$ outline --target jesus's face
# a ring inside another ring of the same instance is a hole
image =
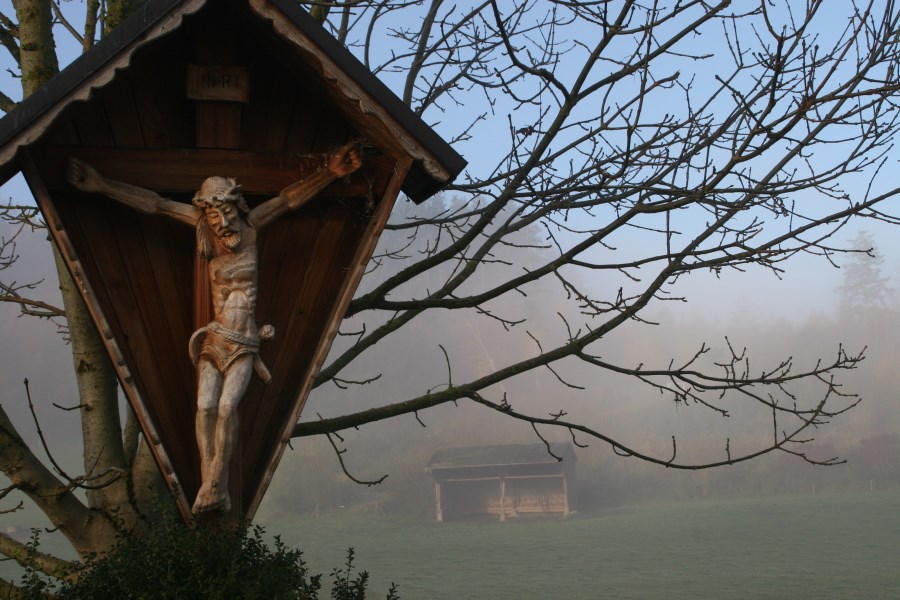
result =
[[[240,215],[234,202],[226,202],[216,207],[208,206],[204,208],[204,214],[211,228],[220,242],[229,250],[233,250],[240,244],[241,238],[241,232]]]

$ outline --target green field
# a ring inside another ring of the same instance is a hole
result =
[[[679,599],[900,598],[900,491],[859,494],[792,496],[737,500],[710,500],[625,506],[607,511],[577,515],[566,520],[486,521],[442,524],[362,514],[273,519],[264,524],[269,534],[279,533],[289,545],[302,548],[312,570],[326,574],[341,563],[347,546],[355,546],[358,566],[373,573],[369,598],[383,597],[391,580],[398,582],[401,597],[407,600],[485,598],[493,600],[542,598]],[[57,544],[51,537],[40,548],[51,552]],[[9,578],[11,563],[2,566]]]
[[[688,599],[815,598],[900,598],[900,491],[862,494],[705,501],[638,505],[560,521],[493,521],[437,524],[360,516],[304,518],[268,524],[289,544],[303,548],[311,568],[324,571],[338,564],[347,545],[356,547],[359,565],[372,573],[371,597],[383,597],[391,579],[397,582],[402,599],[489,598],[493,600],[532,598]]]

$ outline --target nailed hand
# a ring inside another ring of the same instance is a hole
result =
[[[94,192],[99,191],[102,180],[102,178],[96,170],[85,162],[75,158],[70,158],[67,169],[67,180],[75,187],[83,191],[90,192]]]
[[[362,160],[356,147],[356,142],[352,142],[345,145],[332,154],[329,158],[327,163],[329,171],[337,177],[344,177],[351,174],[360,168],[362,164]]]

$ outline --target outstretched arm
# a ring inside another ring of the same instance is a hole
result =
[[[285,213],[299,209],[334,180],[351,174],[360,168],[362,162],[354,141],[342,147],[328,157],[326,169],[315,173],[304,179],[294,183],[282,190],[279,196],[262,203],[251,211],[248,217],[249,222],[258,229],[267,225]]]
[[[153,191],[108,179],[99,174],[95,169],[86,163],[76,158],[70,158],[67,171],[67,180],[75,187],[83,191],[102,194],[141,213],[150,215],[157,214],[166,216],[191,226],[196,226],[199,215],[195,207],[163,198]]]

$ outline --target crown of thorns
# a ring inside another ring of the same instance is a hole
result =
[[[222,177],[210,177],[204,181],[201,187],[192,199],[192,203],[199,208],[210,207],[217,208],[228,202],[233,202],[240,205],[243,201],[241,193],[242,187],[236,183],[235,179]]]

